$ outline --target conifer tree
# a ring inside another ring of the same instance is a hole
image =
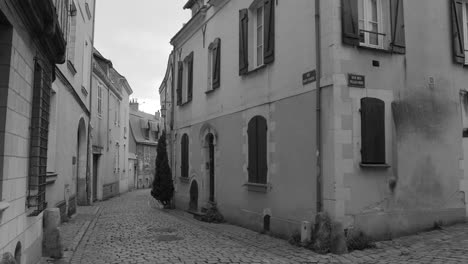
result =
[[[156,170],[155,175],[152,186],[151,194],[154,198],[162,203],[165,207],[165,208],[169,206],[173,196],[174,190],[171,169],[169,166],[168,157],[166,146],[166,136],[164,131],[162,135],[158,141],[157,151],[156,166]]]

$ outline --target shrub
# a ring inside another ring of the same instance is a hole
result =
[[[360,250],[368,249],[371,248],[375,248],[376,246],[372,239],[363,232],[358,230],[353,230],[350,232],[348,232],[347,241],[347,246],[349,251]]]
[[[206,214],[201,217],[200,220],[204,222],[213,223],[222,223],[224,222],[224,218],[223,216],[218,210],[216,206],[212,206],[211,208],[207,210]]]

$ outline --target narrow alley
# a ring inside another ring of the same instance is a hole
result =
[[[80,207],[77,214],[67,223],[61,226],[65,249],[65,258],[55,263],[226,263],[446,263],[468,263],[468,225],[459,225],[391,241],[377,243],[377,249],[358,251],[343,255],[319,255],[310,251],[292,246],[288,242],[242,228],[226,224],[210,224],[197,221],[184,212],[177,210],[162,210],[156,207],[148,190],[139,190],[99,203],[92,207]]]

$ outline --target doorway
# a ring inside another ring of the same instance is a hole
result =
[[[194,212],[198,211],[198,185],[196,181],[194,180],[191,185],[190,190],[190,197],[189,210]]]
[[[209,201],[214,203],[215,199],[215,154],[214,137],[211,133],[207,135],[208,149],[208,159],[209,179]]]
[[[93,202],[97,200],[98,181],[98,167],[99,155],[93,155],[93,194]]]

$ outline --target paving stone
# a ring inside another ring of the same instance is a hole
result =
[[[184,212],[175,210],[165,211],[152,207],[152,197],[147,189],[128,193],[95,205],[101,208],[100,214],[95,208],[79,208],[77,218],[83,225],[86,220],[89,226],[71,258],[71,263],[168,263],[172,264],[191,263],[268,263],[272,264],[321,263],[355,263],[359,264],[370,263],[386,264],[397,263],[468,263],[468,224],[449,227],[442,230],[377,243],[377,248],[363,251],[357,251],[342,255],[320,255],[305,249],[292,246],[288,242],[239,227],[225,224],[211,224],[197,221]],[[84,227],[68,224],[60,227],[63,233],[76,235]]]

